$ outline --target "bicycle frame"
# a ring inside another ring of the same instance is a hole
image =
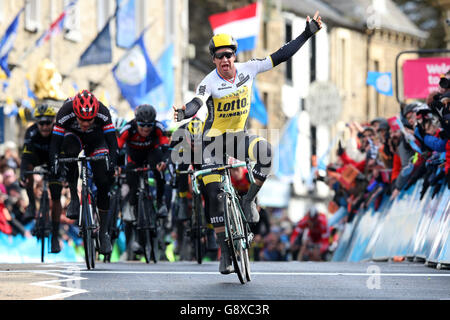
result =
[[[64,163],[77,162],[81,163],[81,170],[80,177],[82,181],[81,202],[78,224],[80,228],[80,234],[82,235],[85,248],[85,256],[86,264],[88,269],[95,268],[95,251],[96,243],[98,249],[98,234],[97,232],[99,227],[98,223],[99,219],[92,193],[89,186],[88,175],[88,161],[106,160],[107,168],[108,166],[108,156],[104,155],[89,157],[84,155],[74,158],[64,158],[58,159],[59,162]]]
[[[248,252],[253,235],[250,231],[244,214],[240,204],[238,196],[232,184],[229,169],[240,167],[247,166],[251,182],[254,183],[253,177],[251,173],[251,166],[247,158],[245,163],[241,163],[229,165],[225,165],[217,168],[205,169],[194,172],[194,192],[199,192],[197,177],[214,172],[225,172],[221,174],[222,180],[222,192],[217,196],[221,198],[225,197],[224,201],[225,205],[224,217],[225,229],[225,238],[227,239],[234,266],[239,279],[242,284],[251,280],[250,273],[250,265],[248,256]]]
[[[43,168],[42,170],[30,170],[23,172],[27,175],[35,174],[43,176],[43,189],[40,201],[38,216],[36,220],[36,235],[41,241],[41,262],[44,263],[45,245],[45,238],[48,238],[50,234],[50,231],[48,227],[48,224],[50,220],[49,215],[50,207],[49,203],[49,199],[48,182],[49,172]]]
[[[144,245],[144,254],[146,263],[150,263],[151,258],[155,264],[159,259],[159,231],[158,220],[156,217],[156,210],[153,201],[153,197],[149,189],[149,181],[148,176],[143,174],[155,168],[143,167],[141,168],[127,169],[128,172],[138,173],[137,204],[137,230],[143,239]]]

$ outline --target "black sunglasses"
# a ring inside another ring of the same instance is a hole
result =
[[[53,123],[51,122],[53,121],[46,120],[42,121],[39,121],[38,124],[42,126],[47,126]]]
[[[137,122],[138,126],[143,127],[152,127],[154,126],[154,122]]]
[[[215,54],[215,58],[219,59],[220,61],[223,57],[227,57],[225,58],[230,59],[233,55],[234,57],[234,52],[226,51],[225,52],[221,52],[217,54]]]

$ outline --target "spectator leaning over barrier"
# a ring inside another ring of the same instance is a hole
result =
[[[352,122],[347,124],[348,129],[349,127],[350,132],[350,136],[345,145],[345,151],[349,157],[353,159],[358,162],[364,160],[365,158],[365,152],[361,147],[360,139],[363,129],[359,124],[355,122]]]
[[[450,69],[445,75],[441,77],[439,84],[439,91],[435,93],[432,97],[432,99],[428,99],[428,104],[432,110],[438,117],[440,121],[443,131],[442,138],[447,139],[446,146],[446,152],[445,171],[447,183],[448,188],[450,188]]]
[[[392,192],[391,199],[394,199],[400,192],[406,184],[410,175],[414,168],[413,159],[416,153],[410,143],[416,140],[414,137],[414,131],[417,121],[415,109],[418,105],[414,103],[403,106],[400,117],[405,130],[401,133],[401,137],[397,147],[397,155],[400,159],[401,164],[399,172],[395,179]],[[396,167],[393,171],[397,171]]]

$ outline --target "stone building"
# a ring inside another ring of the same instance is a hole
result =
[[[24,13],[21,15],[16,39],[7,63],[17,66],[13,69],[7,89],[0,93],[0,101],[5,101],[10,96],[17,102],[26,96],[25,79],[28,78],[32,89],[36,83],[38,66],[45,59],[50,59],[63,79],[59,87],[63,96],[67,97],[75,93],[74,84],[80,89],[91,89],[96,96],[118,109],[120,115],[132,118],[132,112],[127,101],[123,99],[111,72],[116,63],[124,56],[127,50],[116,46],[116,19],[111,19],[110,28],[112,55],[112,63],[77,67],[80,56],[91,43],[115,12],[117,0],[79,0],[73,10],[69,11],[64,24],[63,32],[52,37],[40,47],[33,47],[34,43],[60,14],[70,0],[34,0],[14,1],[0,0],[1,15],[0,20],[0,34],[4,34],[16,13],[26,4]],[[144,28],[149,27],[144,36],[147,52],[154,64],[169,43],[174,43],[174,51],[175,103],[179,105],[183,99],[183,93],[187,87],[186,75],[187,65],[185,57],[188,44],[188,0],[135,0],[135,37],[137,38]],[[18,140],[12,132],[7,131],[6,140]],[[34,48],[25,57],[24,53],[30,48]]]

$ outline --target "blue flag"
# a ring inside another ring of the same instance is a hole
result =
[[[150,92],[145,98],[141,99],[140,103],[148,103],[154,106],[158,114],[160,120],[164,120],[163,118],[168,116],[168,112],[172,110],[172,106],[174,102],[174,68],[173,63],[174,45],[170,44],[157,61],[156,66],[157,71],[161,76],[162,82],[159,86],[152,90]]]
[[[17,31],[19,23],[19,19],[20,15],[24,9],[23,7],[16,16],[13,21],[9,26],[0,42],[0,66],[6,74],[9,79],[10,75],[10,71],[8,66],[8,62],[7,62],[9,54],[13,47],[17,35]]]
[[[104,64],[111,63],[112,61],[111,37],[110,32],[110,25],[109,20],[93,41],[81,56],[78,65],[78,67],[86,66],[96,64]]]
[[[133,110],[139,105],[144,97],[153,89],[162,83],[162,81],[155,68],[150,60],[146,50],[143,37],[144,32],[136,41],[132,47],[120,61],[115,66],[112,71],[117,84],[121,91],[122,95],[129,103]]]
[[[260,98],[258,89],[257,88],[256,84],[254,81],[253,87],[251,103],[251,107],[249,117],[253,118],[259,121],[262,125],[267,125],[268,117],[267,113],[266,108],[263,102]]]
[[[126,48],[130,48],[133,44],[135,40],[135,36],[136,32],[135,27],[136,26],[135,19],[135,0],[117,0],[117,5],[118,9],[116,21],[116,43],[118,47]]]
[[[369,85],[374,86],[377,91],[378,92],[385,95],[391,96],[393,95],[392,82],[392,77],[390,72],[383,72],[385,73],[377,72],[373,72],[369,71],[367,77],[366,84]]]
[[[295,173],[296,163],[296,154],[298,139],[299,128],[298,127],[298,119],[299,115],[292,117],[286,125],[283,133],[279,140],[278,149],[275,155],[276,159],[273,163],[278,164],[278,168],[275,168],[275,175],[280,178],[293,178]]]

